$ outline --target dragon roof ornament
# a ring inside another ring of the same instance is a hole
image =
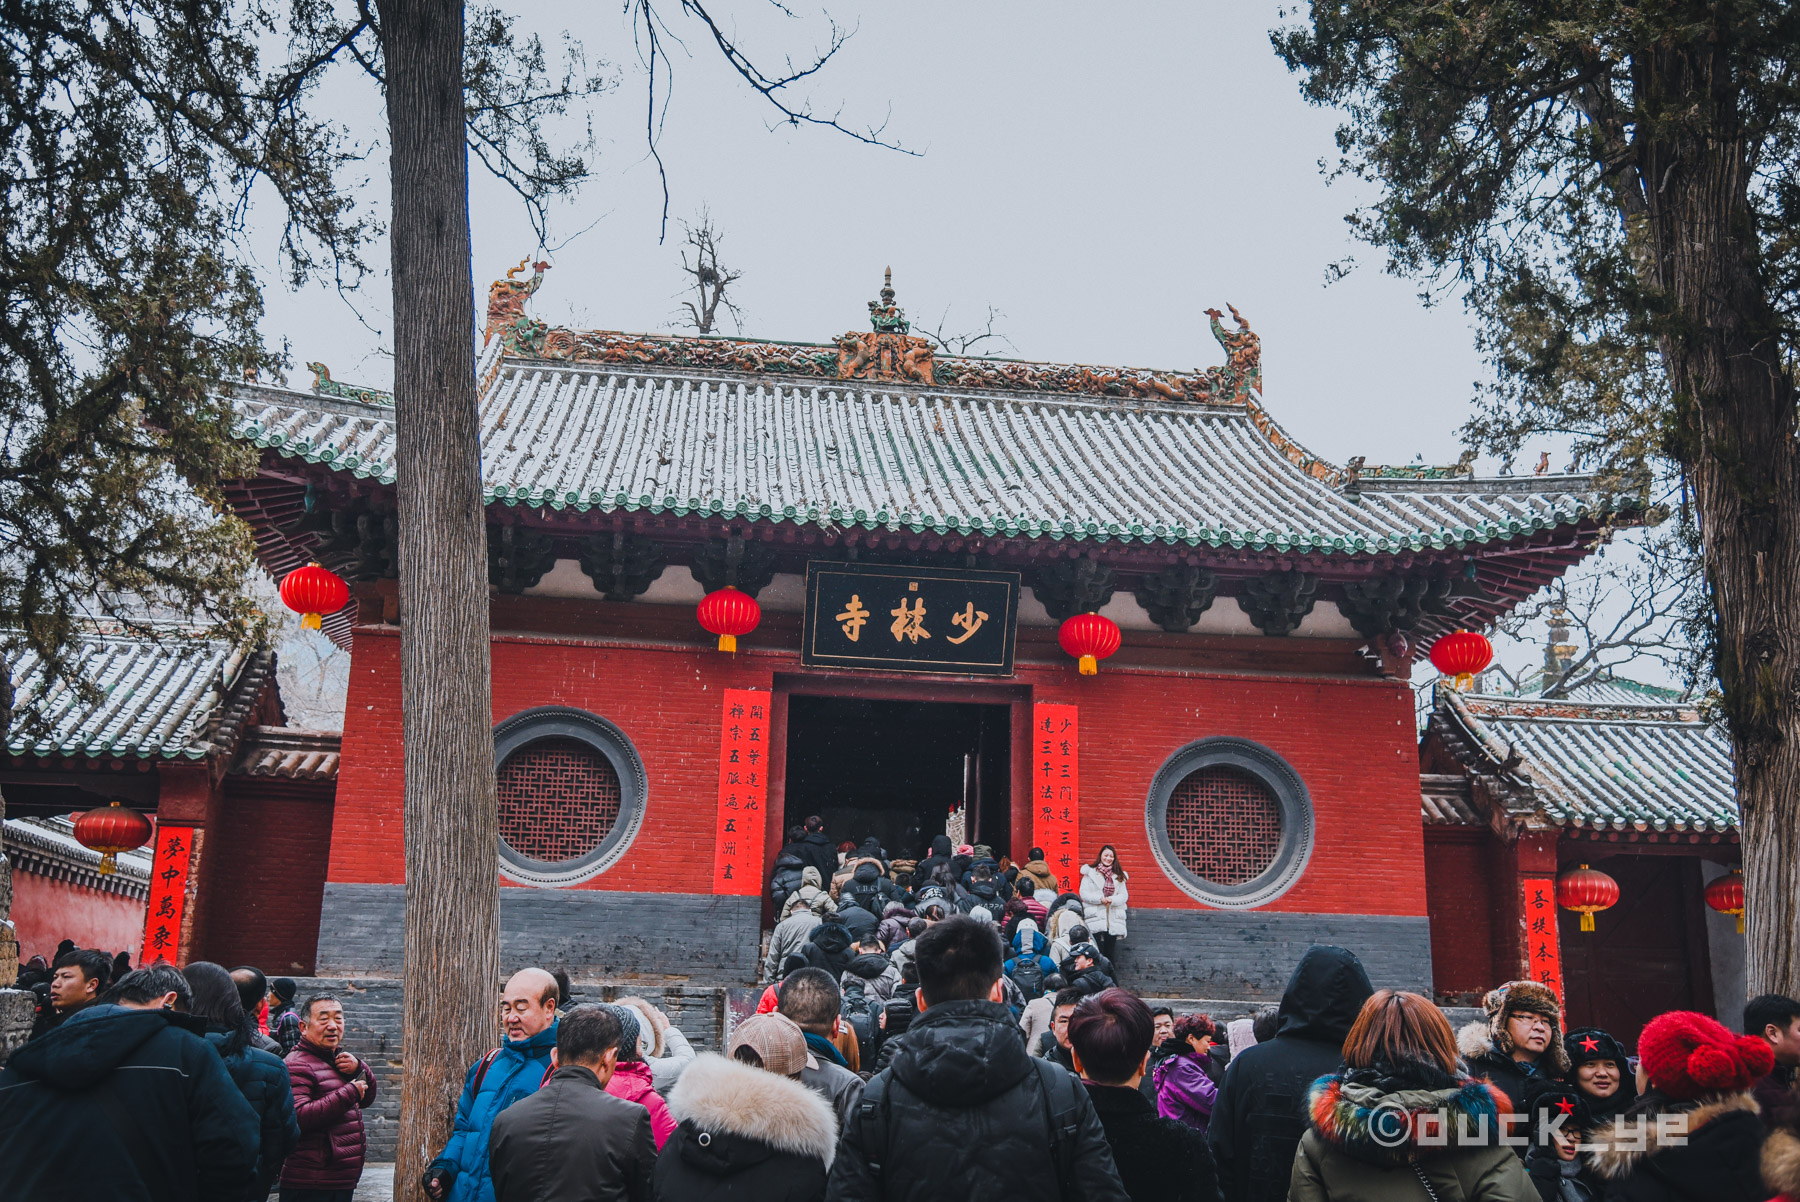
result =
[[[578,363],[681,367],[847,380],[865,379],[964,389],[1056,393],[1216,405],[1253,407],[1261,392],[1260,341],[1245,319],[1228,304],[1236,329],[1226,329],[1221,311],[1207,309],[1211,331],[1226,353],[1226,364],[1190,372],[1036,363],[997,358],[939,355],[930,339],[910,334],[910,326],[896,301],[889,268],[879,301],[869,301],[871,329],[840,334],[831,345],[678,335],[644,335],[551,327],[524,314],[525,303],[542,282],[543,262],[528,281],[515,278],[528,262],[523,261],[490,287],[486,337],[498,335],[508,356]]]

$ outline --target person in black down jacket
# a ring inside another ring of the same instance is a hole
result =
[[[810,931],[807,942],[799,949],[809,966],[826,970],[834,980],[840,977],[854,956],[853,947],[856,939],[835,912],[824,915],[821,923]]]
[[[657,1158],[648,1111],[642,1105],[611,1095],[604,1089],[616,1066],[624,1029],[612,1008],[599,1004],[582,1004],[563,1013],[558,1021],[552,1075],[537,1091],[519,1099],[494,1117],[488,1147],[490,1177],[497,1202],[650,1202],[652,1174]]]
[[[1000,998],[1002,947],[994,927],[958,916],[933,926],[916,941],[922,1012],[899,1043],[892,1064],[869,1081],[856,1114],[842,1137],[830,1178],[829,1202],[943,1202],[950,1199],[1011,1199],[1029,1195],[1040,1202],[1128,1202],[1092,1100],[1072,1074],[1028,1055],[1019,1028]]]
[[[282,1162],[298,1141],[300,1133],[294,1109],[288,1069],[282,1059],[252,1043],[257,1032],[256,1019],[242,1007],[243,990],[223,967],[210,961],[192,962],[182,971],[193,993],[192,1014],[206,1023],[206,1039],[220,1055],[235,1085],[259,1117],[260,1145],[254,1179],[241,1197],[252,1202],[265,1200],[278,1176]]]
[[[1287,1195],[1294,1155],[1306,1127],[1306,1092],[1316,1079],[1340,1067],[1343,1041],[1374,988],[1356,955],[1342,948],[1318,945],[1308,948],[1288,981],[1279,1009],[1277,1035],[1244,1051],[1228,1066],[1206,1133],[1227,1202],[1281,1202]]]
[[[820,817],[815,815],[806,818],[800,838],[781,848],[782,854],[792,853],[803,865],[815,867],[819,872],[821,884],[828,884],[839,866],[835,843],[823,833],[824,822]]]
[[[192,994],[184,978],[168,965],[128,973],[98,1002],[12,1054],[0,1077],[0,1198],[28,1202],[77,1194],[98,1199],[195,1199],[199,1202],[242,1202],[256,1165],[258,1118],[233,1083],[222,1061],[199,1034],[205,1025],[184,1013]]]
[[[678,1126],[665,1145],[653,1173],[656,1202],[818,1202],[826,1196],[827,1175],[836,1155],[837,1127],[829,1103],[797,1079],[808,1058],[801,1030],[782,1014],[762,1014],[744,1021],[734,1030],[729,1059],[711,1053],[698,1055],[684,1072],[667,1101]]]
[[[1133,1202],[1219,1202],[1220,1194],[1214,1165],[1203,1132],[1157,1114],[1156,1107],[1139,1092],[1154,1035],[1154,1021],[1146,1004],[1122,989],[1111,988],[1081,1002],[1067,1023],[1074,1061],[1100,1119],[1121,1180]]]

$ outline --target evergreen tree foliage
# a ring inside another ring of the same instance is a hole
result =
[[[1623,489],[1662,471],[1690,499],[1704,576],[1712,664],[1736,762],[1748,894],[1751,992],[1800,991],[1800,625],[1800,455],[1795,454],[1795,374],[1800,291],[1800,6],[1768,0],[1662,0],[1630,5],[1579,0],[1321,0],[1272,39],[1312,102],[1343,107],[1339,167],[1377,185],[1377,199],[1350,217],[1357,234],[1388,253],[1390,270],[1465,291],[1497,378],[1465,433],[1472,443],[1511,456],[1534,434],[1569,437],[1579,465],[1605,472]]]

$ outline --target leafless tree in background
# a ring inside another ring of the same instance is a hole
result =
[[[723,266],[719,259],[718,248],[723,239],[708,210],[702,208],[698,224],[681,223],[685,234],[685,245],[680,253],[683,270],[692,279],[691,290],[694,298],[681,302],[688,315],[684,320],[701,336],[712,334],[719,308],[729,314],[736,329],[742,331],[742,314],[729,294],[730,287],[744,273]]]
[[[1016,349],[1007,336],[995,329],[996,322],[1003,320],[1005,315],[990,305],[987,310],[985,322],[981,327],[955,332],[947,330],[949,306],[944,309],[935,328],[926,328],[921,324],[917,332],[929,339],[945,354],[963,356],[995,355],[1003,347],[1009,350]],[[975,349],[986,344],[985,349]]]
[[[1529,644],[1542,642],[1546,628],[1566,627],[1540,665],[1547,669],[1555,660],[1555,671],[1547,671],[1541,694],[1548,698],[1570,697],[1587,685],[1619,675],[1631,677],[1630,664],[1650,661],[1687,680],[1693,690],[1704,673],[1690,631],[1701,609],[1708,604],[1699,561],[1679,530],[1650,530],[1637,537],[1615,541],[1574,572],[1544,590],[1495,625],[1496,633]],[[1519,678],[1502,668],[1496,669],[1517,684]]]

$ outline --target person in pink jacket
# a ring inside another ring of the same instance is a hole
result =
[[[639,1041],[641,1028],[637,1011],[630,1006],[610,1005],[609,1009],[617,1015],[623,1029],[615,1071],[604,1087],[606,1092],[616,1097],[643,1105],[649,1112],[653,1140],[658,1152],[677,1126],[662,1096],[656,1092],[650,1067],[643,1059]]]
[[[1208,1053],[1216,1035],[1216,1026],[1206,1014],[1190,1014],[1176,1020],[1173,1040],[1184,1049],[1161,1059],[1154,1071],[1158,1113],[1161,1117],[1174,1119],[1201,1132],[1205,1132],[1217,1097],[1217,1087],[1207,1070]]]

